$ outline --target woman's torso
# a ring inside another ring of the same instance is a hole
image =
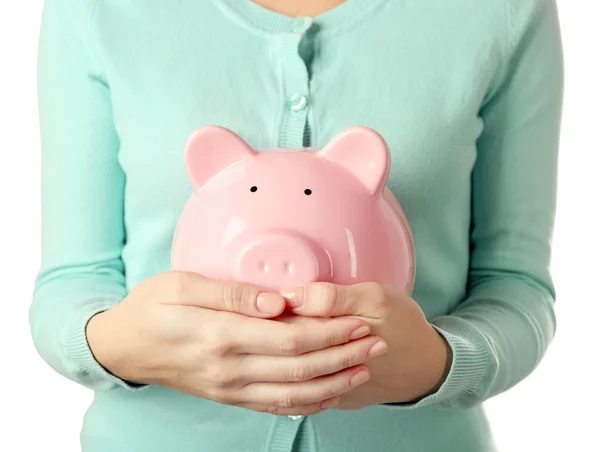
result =
[[[286,18],[245,1],[230,0],[165,2],[161,0],[105,0],[98,3],[93,23],[98,53],[111,94],[112,111],[120,142],[119,160],[126,177],[125,209],[126,243],[123,253],[128,289],[152,275],[169,269],[171,242],[176,223],[192,190],[183,165],[183,145],[192,130],[211,123],[230,128],[256,148],[321,146],[347,126],[360,125],[372,127],[386,138],[392,154],[392,170],[388,184],[401,203],[413,231],[417,255],[417,276],[414,296],[429,318],[448,313],[464,298],[469,258],[470,197],[471,171],[477,155],[476,141],[483,127],[478,112],[502,61],[506,5],[500,0],[474,4],[472,0],[415,2],[408,0],[350,0],[314,20]],[[273,416],[221,405],[158,388],[132,393],[120,389],[98,394],[85,419],[82,438],[85,451],[282,451],[287,450],[318,451],[485,451],[494,448],[482,408],[454,412],[437,406],[404,411],[377,406],[355,412],[330,411],[303,419]]]

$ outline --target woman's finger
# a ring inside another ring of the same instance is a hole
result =
[[[302,287],[284,289],[281,293],[285,298],[291,311],[299,315],[315,317],[332,317],[356,315],[371,318],[380,318],[384,315],[386,304],[391,300],[397,299],[402,296],[390,287],[370,282],[351,285],[339,285],[323,282],[309,283]]]
[[[305,382],[285,383],[253,383],[245,386],[235,394],[235,398],[241,403],[261,405],[265,405],[282,409],[294,409],[324,401],[344,394],[360,385],[365,383],[370,377],[368,370],[363,364],[332,375],[316,378]]]
[[[326,321],[320,321],[289,324],[275,320],[246,318],[236,322],[229,322],[233,329],[227,333],[231,348],[235,353],[246,354],[281,356],[295,356],[322,349],[346,343],[364,337],[369,334],[370,328],[368,324],[358,319],[330,319]]]
[[[253,285],[232,281],[227,281],[207,278],[197,273],[172,271],[164,275],[171,279],[164,286],[166,292],[162,298],[171,304],[194,306],[219,311],[225,311],[260,318],[268,318],[280,315],[285,310],[285,300],[280,294],[271,293]]]
[[[275,406],[242,403],[235,406],[249,409],[253,411],[267,413],[275,415],[300,416],[306,416],[316,414],[338,405],[340,401],[340,397],[334,397],[320,403],[316,403],[292,409],[286,409]]]
[[[242,365],[239,367],[242,373],[242,378],[249,382],[298,382],[307,381],[319,377],[333,374],[350,367],[356,366],[385,353],[387,348],[386,344],[381,338],[370,336],[353,342],[316,351],[297,356],[278,356],[248,355],[244,357]]]

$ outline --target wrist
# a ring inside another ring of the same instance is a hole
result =
[[[124,361],[116,356],[118,351],[111,343],[115,336],[111,327],[111,310],[107,310],[94,315],[88,322],[86,326],[86,335],[88,346],[96,362],[108,372],[117,377],[123,379],[118,369],[118,363]]]
[[[451,347],[447,341],[435,328],[431,327],[433,348],[432,346],[432,360],[430,366],[429,381],[431,382],[428,388],[419,398],[420,399],[424,398],[436,393],[441,387],[446,380],[450,371],[452,362],[453,354]]]
[[[439,364],[434,367],[438,370],[433,374],[437,376],[437,380],[427,395],[431,395],[438,391],[446,380],[451,369],[453,357],[453,352],[450,345],[443,335],[433,328],[438,345],[436,354],[437,358],[435,361]]]
[[[128,374],[132,372],[130,365],[123,369],[119,369],[119,363],[126,363],[129,361],[123,356],[119,356],[121,349],[114,346],[110,339],[115,338],[112,315],[115,313],[111,310],[107,310],[94,315],[88,322],[86,328],[86,337],[90,351],[97,363],[101,366],[109,373],[125,382],[131,386],[144,386],[147,384],[136,381]]]
[[[452,365],[453,353],[448,341],[433,327],[431,329],[431,353],[423,357],[424,368],[425,370],[424,374],[426,377],[422,381],[426,382],[423,389],[420,390],[418,396],[405,402],[407,404],[414,404],[425,398],[434,394],[439,391],[441,387],[448,377]]]

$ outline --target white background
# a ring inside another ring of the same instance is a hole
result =
[[[487,403],[490,418],[500,451],[600,451],[599,379],[598,324],[600,317],[600,238],[600,166],[600,8],[596,0],[559,0],[566,64],[566,91],[560,163],[559,200],[554,246],[553,271],[559,298],[557,302],[558,331],[550,350],[537,370],[517,387]],[[83,414],[91,398],[91,392],[57,375],[38,357],[31,342],[27,317],[33,282],[39,263],[39,152],[36,95],[36,52],[42,0],[0,1],[0,304],[0,405],[3,413],[0,424],[0,451],[51,451],[72,452],[79,450],[78,436]]]

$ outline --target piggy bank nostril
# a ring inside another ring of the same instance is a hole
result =
[[[269,267],[267,263],[263,262],[259,262],[258,266],[258,270],[262,273],[268,273],[269,269]]]
[[[294,267],[292,263],[288,261],[284,261],[283,265],[283,269],[284,273],[289,274],[290,274],[294,272]]]

